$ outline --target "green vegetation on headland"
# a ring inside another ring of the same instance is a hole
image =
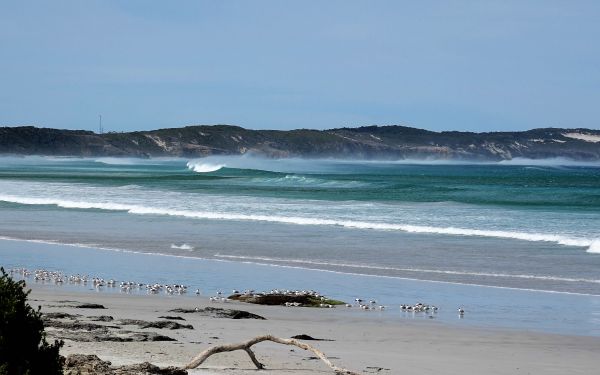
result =
[[[539,159],[560,157],[583,161],[600,161],[600,130],[582,129],[547,128],[516,132],[489,132],[481,133],[452,131],[436,132],[402,126],[371,126],[322,130],[299,129],[286,131],[272,130],[253,130],[227,125],[200,125],[177,128],[130,132],[98,134],[90,131],[28,127],[0,127],[0,154],[27,155],[144,157],[200,157],[212,155],[240,155],[249,154],[273,158],[301,157],[310,158],[394,159],[444,159],[494,161],[521,158]]]

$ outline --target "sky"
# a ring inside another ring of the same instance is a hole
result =
[[[573,127],[600,128],[600,1],[508,0],[402,1],[206,1],[92,0],[54,1],[0,0],[0,126],[34,125],[44,127],[97,130],[100,113],[106,131],[143,130],[199,124],[233,124],[254,129],[328,128],[395,124],[435,130],[504,131],[548,127]]]

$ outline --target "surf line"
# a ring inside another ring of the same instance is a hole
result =
[[[588,253],[600,253],[600,239],[574,238],[553,234],[533,233],[493,230],[472,229],[451,227],[438,227],[403,224],[381,223],[323,218],[317,218],[294,216],[283,216],[273,215],[194,211],[116,203],[77,201],[47,198],[20,197],[9,195],[0,195],[0,201],[28,205],[54,205],[61,208],[74,209],[94,209],[112,211],[122,211],[132,214],[174,216],[198,219],[251,221],[258,221],[287,224],[335,226],[358,229],[392,231],[400,231],[410,233],[461,236],[470,236],[521,240],[533,242],[552,242],[563,246],[586,247]]]

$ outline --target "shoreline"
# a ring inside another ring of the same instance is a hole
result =
[[[474,287],[502,289],[527,292],[573,295],[578,296],[600,297],[600,294],[585,293],[543,289],[516,287],[460,282],[444,280],[436,280],[387,275],[352,272],[346,272],[332,269],[304,267],[287,264],[268,263],[260,262],[261,258],[254,260],[248,257],[215,254],[213,258],[180,254],[175,254],[156,252],[149,252],[127,249],[103,247],[91,244],[77,243],[66,243],[50,240],[28,239],[0,236],[0,241],[24,242],[38,244],[64,246],[70,247],[139,255],[169,257],[182,259],[230,263],[247,264],[267,267],[284,268],[329,273],[352,276],[395,279],[416,282],[434,283]],[[470,273],[464,274],[494,277],[530,278],[544,280],[553,280],[571,282],[582,282],[600,284],[600,280],[557,278],[544,276]],[[289,259],[272,259],[273,262],[327,265],[327,263],[322,263]],[[336,264],[330,264],[334,266],[353,268],[372,268],[377,269],[386,267],[366,267],[358,265]],[[462,274],[459,272],[426,270],[426,272],[436,273]],[[398,269],[402,271],[424,272],[424,270]]]
[[[18,241],[1,241],[2,264],[6,269],[24,267],[31,269],[45,269],[63,272],[67,275],[84,274],[109,280],[130,281],[161,285],[184,284],[189,286],[188,295],[198,288],[203,296],[208,297],[217,291],[246,290],[267,291],[275,288],[295,290],[312,289],[334,299],[352,303],[358,297],[366,301],[375,300],[386,309],[377,313],[364,311],[356,312],[372,316],[379,314],[391,322],[430,319],[452,326],[490,328],[544,332],[584,336],[600,337],[600,323],[597,318],[600,298],[596,296],[541,292],[516,289],[494,288],[466,285],[353,275],[317,270],[311,270],[194,258],[181,258],[167,255],[112,251],[61,245]],[[431,317],[425,314],[417,316],[402,312],[398,306],[402,304],[414,304],[418,302],[435,305],[440,308],[439,313]],[[66,282],[60,289],[68,291],[83,288]],[[105,287],[103,294],[119,294],[120,288]],[[460,319],[456,312],[460,306],[466,310],[465,319]],[[34,281],[32,276],[27,282],[33,287]],[[136,294],[146,294],[136,290]]]
[[[600,338],[494,328],[458,327],[431,320],[405,320],[393,322],[378,314],[365,316],[356,310],[301,308],[254,305],[240,302],[212,303],[205,297],[166,297],[73,291],[37,285],[31,283],[30,304],[42,306],[42,312],[63,312],[85,316],[110,315],[116,320],[132,318],[153,321],[164,315],[178,315],[187,320],[180,322],[194,325],[194,330],[151,329],[159,333],[175,338],[176,342],[92,342],[66,341],[62,354],[94,354],[117,365],[137,363],[147,361],[160,366],[182,366],[198,353],[212,345],[240,342],[255,336],[268,333],[285,338],[300,334],[333,341],[309,341],[308,343],[324,351],[335,364],[356,371],[394,374],[409,369],[424,374],[454,374],[475,373],[498,374],[512,373],[553,374],[592,374],[597,364],[597,354],[600,349]],[[319,361],[313,360],[302,350],[266,343],[254,348],[259,360],[276,373],[304,374],[331,373],[329,369]],[[244,353],[233,352],[214,355],[198,370],[192,370],[189,374],[211,374],[216,373],[257,374],[251,363]],[[235,320],[167,312],[180,307],[192,309],[210,307],[239,309],[263,316],[268,320]],[[92,310],[56,305],[61,301],[103,304],[107,309]]]

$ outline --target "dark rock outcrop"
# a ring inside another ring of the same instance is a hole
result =
[[[91,303],[83,303],[78,305],[72,306],[76,308],[87,309],[106,309],[103,305],[99,304]]]
[[[157,318],[171,320],[177,320],[184,321],[186,320],[182,317],[178,316],[160,316]]]
[[[102,315],[100,316],[89,316],[88,319],[92,321],[96,321],[107,322],[112,321],[115,319],[111,316]]]
[[[166,341],[177,341],[170,337],[153,332],[139,332],[121,331],[117,333],[111,331],[107,328],[89,331],[73,330],[58,330],[49,332],[50,336],[60,339],[81,342],[143,342]]]
[[[139,364],[115,367],[111,366],[111,362],[102,360],[95,355],[74,354],[68,356],[65,361],[64,370],[64,375],[186,375],[188,371],[173,367],[160,368],[147,362]]]
[[[317,297],[310,294],[294,294],[272,293],[260,293],[258,294],[235,294],[228,296],[229,299],[248,303],[264,305],[285,305],[291,303],[306,307],[318,307],[324,304],[337,305],[345,304],[344,302],[330,299]]]
[[[169,341],[177,341],[170,337],[153,332],[134,332],[121,329],[121,327],[112,325],[104,325],[95,323],[80,321],[70,314],[58,313],[43,315],[43,320],[45,327],[53,329],[48,331],[48,335],[58,339],[86,342],[100,342],[104,341],[123,342]],[[185,328],[194,329],[191,325],[185,326],[175,322],[162,321],[158,322],[149,322],[137,320],[126,320],[125,324],[139,325],[143,328],[166,328],[170,329]]]
[[[87,331],[100,330],[104,330],[109,328],[116,329],[120,329],[120,327],[114,326],[107,326],[93,323],[83,322],[77,320],[73,321],[68,321],[54,320],[45,318],[43,319],[45,327],[50,327],[54,328],[72,330],[83,330]]]
[[[207,316],[219,318],[240,319],[252,319],[265,320],[267,319],[259,315],[254,314],[247,311],[231,309],[227,309],[210,307],[199,309],[190,309],[178,308],[168,311],[172,312],[183,313],[192,313]]]
[[[305,334],[301,334],[293,336],[291,338],[300,340],[315,341],[335,341],[330,339],[325,339],[315,338],[309,335]]]
[[[71,314],[63,312],[50,312],[46,313],[43,313],[43,318],[44,320],[55,319],[76,319],[76,318],[81,316],[82,315],[75,314]]]
[[[187,325],[172,321],[157,321],[153,322],[141,320],[129,319],[121,319],[118,324],[127,325],[136,325],[139,327],[144,329],[148,328],[165,329],[169,329],[173,330],[178,329],[194,329],[192,325]]]

